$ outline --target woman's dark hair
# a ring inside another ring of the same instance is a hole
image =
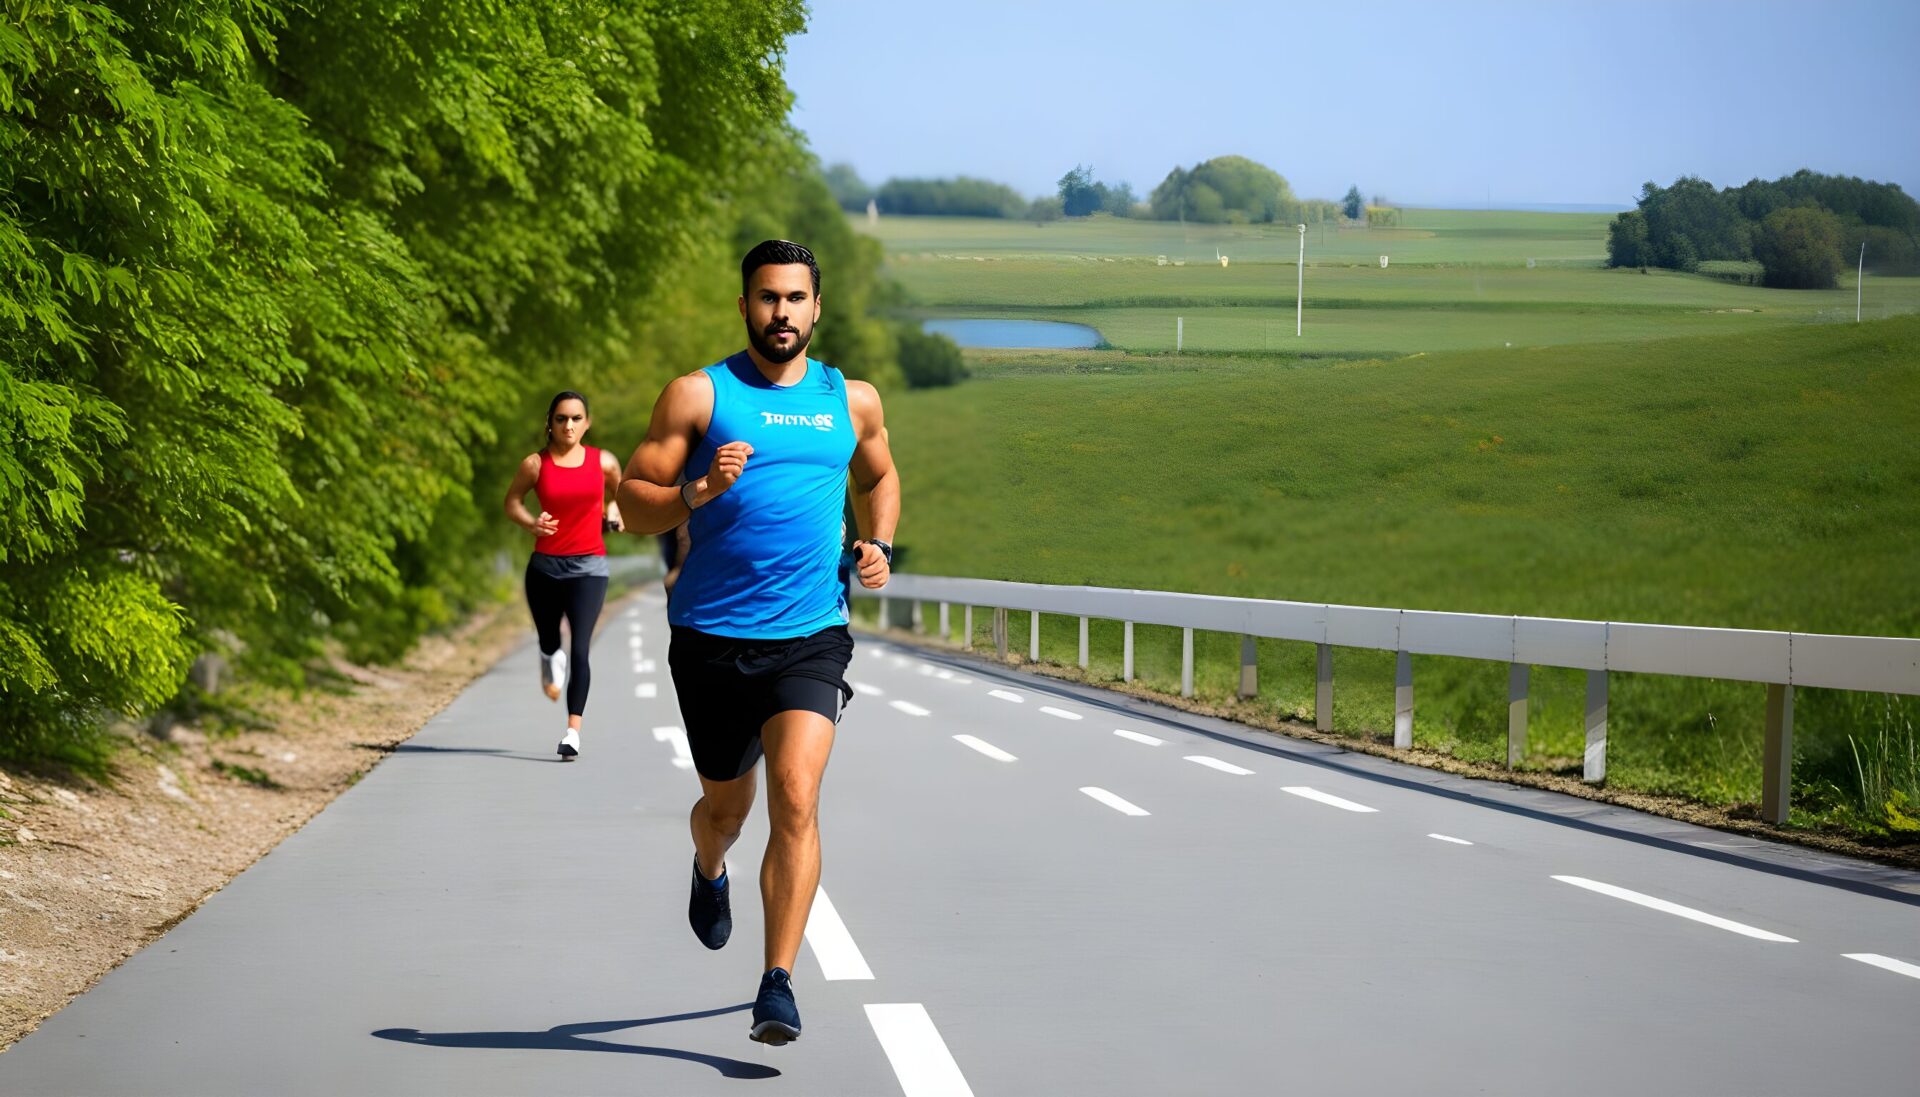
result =
[[[584,413],[590,414],[590,408],[586,396],[571,390],[564,390],[555,395],[550,403],[544,424],[546,441],[551,444],[551,421],[560,403],[570,399],[577,400],[582,403]]]
[[[763,266],[803,264],[809,268],[814,296],[819,297],[821,274],[816,258],[812,252],[802,245],[786,240],[766,240],[758,244],[746,254],[741,263],[742,293],[746,292],[747,284],[753,272]]]

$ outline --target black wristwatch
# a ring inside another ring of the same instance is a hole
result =
[[[874,538],[868,538],[865,542],[877,548],[881,553],[890,567],[893,561],[894,552],[893,547],[889,542]]]

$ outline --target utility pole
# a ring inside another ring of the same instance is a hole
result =
[[[1296,338],[1301,335],[1303,307],[1304,273],[1304,253],[1306,226],[1303,222],[1297,225],[1299,235],[1299,256],[1297,268],[1298,274],[1296,304]]]

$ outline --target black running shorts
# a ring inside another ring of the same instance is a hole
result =
[[[675,625],[670,632],[669,665],[697,772],[711,781],[727,781],[746,775],[762,755],[761,731],[768,720],[780,712],[799,710],[815,712],[836,723],[853,692],[843,677],[852,657],[853,642],[846,626],[835,626],[805,637],[781,640],[748,640],[718,636]]]

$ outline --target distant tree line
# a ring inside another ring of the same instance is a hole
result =
[[[1646,183],[1635,209],[1621,214],[1609,225],[1609,266],[1699,270],[1702,263],[1725,260],[1760,262],[1767,285],[1792,288],[1831,288],[1864,241],[1868,267],[1880,273],[1920,273],[1920,206],[1897,185],[1803,171],[1773,181],[1753,180],[1742,186],[1719,189],[1699,177],[1682,177],[1666,188]]]
[[[1298,199],[1285,179],[1272,169],[1241,156],[1225,156],[1203,162],[1190,169],[1175,167],[1143,203],[1127,182],[1109,183],[1096,179],[1093,167],[1078,164],[1059,179],[1055,193],[1029,201],[1009,186],[964,176],[950,179],[891,179],[877,188],[867,185],[849,164],[834,164],[825,170],[826,183],[844,210],[865,211],[870,200],[882,214],[971,216],[1049,220],[1105,213],[1113,216],[1218,223],[1270,223],[1319,222],[1338,218],[1340,203]]]

